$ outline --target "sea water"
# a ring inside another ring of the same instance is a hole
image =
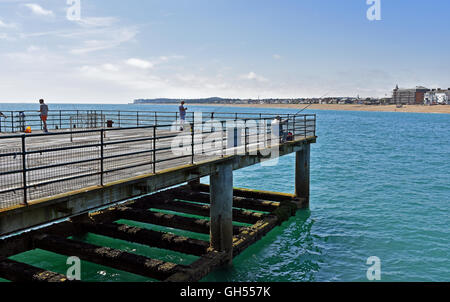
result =
[[[381,281],[450,281],[450,115],[440,114],[306,110],[302,113],[317,113],[317,143],[311,146],[311,188],[310,209],[302,211],[246,250],[233,260],[233,266],[213,272],[201,281],[367,281],[368,258],[375,256],[380,260]],[[273,167],[256,165],[234,172],[234,186],[290,193],[294,192],[294,170],[295,154],[290,154],[279,159],[278,164]],[[185,264],[195,261],[196,257],[169,252],[91,234],[82,237],[75,239],[100,245],[108,246],[167,261]],[[83,261],[81,275],[83,281],[153,281],[142,277]],[[34,250],[11,258],[39,267],[65,274],[68,267],[66,263],[67,257],[39,250]],[[177,106],[135,105],[78,105],[72,104],[56,105],[50,104],[50,110],[152,110],[175,111]],[[301,109],[279,109],[188,106],[190,111],[294,113]],[[0,111],[15,110],[37,110],[38,105],[20,104],[1,104]],[[208,236],[180,231],[174,233],[208,241]],[[158,230],[157,227],[129,221],[120,222]]]

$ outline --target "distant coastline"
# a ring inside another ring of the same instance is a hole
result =
[[[314,110],[325,110],[348,111],[359,111],[382,112],[394,112],[417,113],[427,113],[450,114],[450,105],[435,105],[431,106],[425,105],[405,105],[398,109],[396,105],[373,105],[351,104],[312,104],[307,108]],[[299,109],[305,108],[309,104],[218,104],[196,103],[189,103],[187,100],[186,106],[192,105],[193,106],[203,106],[226,107],[235,107],[258,108],[268,108],[291,109]],[[170,105],[166,103],[151,103],[150,105]]]

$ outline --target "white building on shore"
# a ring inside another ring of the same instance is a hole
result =
[[[437,89],[433,89],[433,90],[426,93],[425,92],[424,99],[424,104],[427,105],[450,105],[450,88],[446,90]]]

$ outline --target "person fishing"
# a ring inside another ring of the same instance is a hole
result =
[[[184,126],[186,117],[186,111],[189,110],[185,107],[184,106],[185,102],[183,101],[182,101],[179,107],[180,121],[180,131],[182,131],[184,130]]]
[[[296,113],[295,112],[294,116],[297,116],[302,112],[314,104],[312,103],[310,103],[310,104],[300,110]],[[321,99],[329,94],[332,91],[330,91],[325,94],[319,97],[319,99]]]
[[[9,118],[7,116],[2,113],[4,112],[0,112],[0,119],[1,118],[5,118],[5,119]],[[2,124],[1,119],[0,120],[0,133],[2,130]]]
[[[275,117],[271,124],[272,130],[272,134],[274,134],[274,133],[278,135],[280,139],[280,143],[282,143],[286,142],[287,137],[287,133],[288,132],[284,131],[284,125],[288,123],[288,119],[282,120],[280,116],[279,115]]]

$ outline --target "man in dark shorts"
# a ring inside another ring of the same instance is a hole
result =
[[[48,111],[48,107],[45,103],[43,99],[41,99],[39,100],[40,106],[40,116],[41,120],[43,123],[43,129],[45,133],[48,133],[47,125]]]

